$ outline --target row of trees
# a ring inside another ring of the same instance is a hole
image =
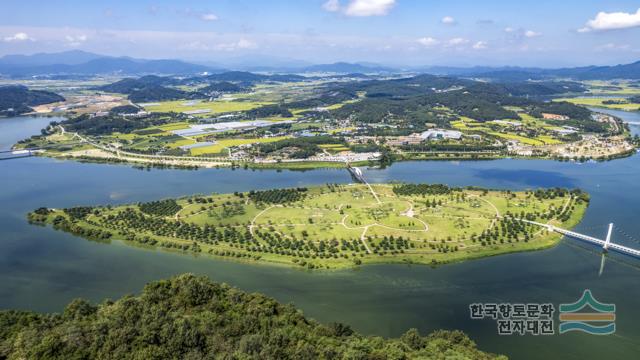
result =
[[[89,214],[93,213],[96,209],[92,207],[87,207],[85,206],[81,207],[77,207],[67,208],[63,211],[73,219],[82,219],[86,218]],[[38,209],[40,210],[35,210],[38,212],[44,212],[44,209]]]
[[[52,222],[54,229],[61,230],[79,236],[90,239],[99,240],[105,240],[109,239],[114,235],[110,232],[105,230],[95,228],[91,228],[80,226],[62,216],[58,216],[54,218]]]
[[[259,203],[280,204],[293,202],[301,200],[305,197],[308,189],[303,187],[287,189],[276,189],[261,191],[255,191],[253,190],[248,193],[249,198],[253,201]]]
[[[460,189],[450,187],[446,185],[442,184],[401,184],[393,187],[393,192],[397,195],[409,196],[414,195],[442,195],[449,194],[454,191],[459,191]]]
[[[144,203],[140,203],[139,206],[140,210],[145,213],[150,215],[163,216],[172,216],[182,210],[182,206],[177,203],[175,199],[168,199],[166,200],[156,201]]]

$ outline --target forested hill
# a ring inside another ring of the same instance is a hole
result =
[[[424,118],[424,114],[434,108],[445,107],[455,115],[468,117],[480,121],[488,121],[498,119],[520,119],[519,115],[506,107],[519,107],[531,115],[539,116],[543,111],[567,116],[582,123],[593,123],[589,109],[568,103],[550,103],[535,99],[542,96],[571,92],[578,92],[583,89],[582,85],[570,82],[535,82],[488,83],[450,77],[441,77],[429,75],[420,75],[415,77],[390,80],[365,81],[342,84],[335,84],[331,91],[354,92],[358,91],[365,93],[365,99],[355,103],[347,104],[333,111],[336,116],[342,118],[353,118],[359,121],[369,123],[379,123],[392,116],[409,119],[417,124],[426,121],[440,124],[442,119]]]
[[[29,90],[27,87],[19,85],[12,85],[8,86],[0,86],[0,116],[12,116],[30,112],[34,110],[30,107],[63,101],[66,100],[61,96],[52,92],[37,90]]]
[[[248,294],[228,286],[214,283],[205,278],[187,274],[172,279],[150,283],[139,296],[127,296],[115,302],[106,301],[97,307],[83,300],[75,300],[68,305],[62,314],[42,314],[14,311],[0,312],[0,359],[263,359],[398,359],[413,358],[436,359],[488,359],[505,358],[479,351],[471,340],[459,331],[438,331],[426,337],[420,336],[416,330],[410,330],[397,340],[358,335],[348,326],[340,324],[322,325],[305,317],[292,306],[281,304],[261,294]]]
[[[165,101],[183,99],[192,99],[207,98],[208,95],[198,92],[189,92],[170,87],[167,85],[175,85],[179,83],[176,79],[169,77],[162,77],[153,75],[149,75],[138,78],[126,78],[113,83],[97,87],[96,90],[116,93],[127,94],[130,100],[136,102],[142,102]]]

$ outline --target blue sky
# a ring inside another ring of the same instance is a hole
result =
[[[339,61],[362,61],[396,65],[480,65],[567,66],[632,62],[640,59],[640,1],[543,0],[503,1],[438,0],[274,0],[142,1],[60,1],[2,0],[0,16],[0,55],[20,53],[49,52],[78,49],[110,55],[152,58],[173,58],[224,63],[259,63],[270,58],[292,59],[315,63]]]

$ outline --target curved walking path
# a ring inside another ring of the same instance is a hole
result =
[[[371,225],[366,225],[368,226],[365,226],[360,238],[361,241],[365,247],[367,252],[370,254],[372,253],[372,252],[367,243],[365,237],[366,233]]]
[[[249,226],[249,231],[251,235],[251,236],[255,236],[254,232],[255,222],[257,219],[259,217],[266,212],[271,209],[275,207],[277,207],[277,205],[273,205],[263,210],[255,216],[254,217],[251,222]]]

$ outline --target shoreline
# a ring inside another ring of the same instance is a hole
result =
[[[34,152],[34,156],[53,159],[75,161],[83,163],[108,164],[119,164],[145,167],[183,169],[191,170],[229,168],[236,169],[277,170],[305,170],[346,168],[346,163],[331,161],[304,161],[272,162],[268,163],[250,162],[221,161],[215,162],[186,160],[182,163],[178,160],[162,161],[154,161],[150,159],[131,157],[107,157],[84,155],[54,154],[39,152]],[[533,160],[540,160],[583,163],[589,161],[604,162],[617,160],[633,156],[640,151],[637,147],[628,151],[604,157],[593,158],[585,157],[584,161],[574,158],[561,158],[549,156],[528,156],[513,154],[499,154],[483,156],[475,156],[470,153],[468,157],[453,153],[421,153],[396,159],[390,164],[414,161],[488,161],[508,159]],[[350,164],[354,166],[380,166],[380,161],[358,161]]]
[[[44,212],[35,211],[28,214],[27,218],[32,225],[49,226],[58,231],[62,231],[86,240],[108,243],[115,242],[145,250],[164,251],[171,253],[198,257],[203,255],[243,263],[280,266],[308,271],[314,270],[331,271],[345,269],[356,269],[363,266],[381,264],[427,265],[431,267],[514,253],[544,250],[557,246],[565,236],[558,233],[531,229],[531,233],[522,240],[517,236],[512,243],[510,236],[507,243],[502,237],[499,244],[496,239],[485,244],[481,237],[476,243],[475,237],[471,237],[473,244],[464,240],[466,236],[451,243],[451,235],[445,245],[448,250],[450,245],[456,247],[453,251],[439,251],[440,242],[444,245],[444,238],[434,237],[427,242],[429,235],[406,238],[412,245],[401,251],[376,251],[372,253],[368,246],[364,254],[357,250],[347,256],[341,256],[354,250],[349,250],[325,257],[324,253],[300,256],[300,250],[294,250],[292,254],[267,249],[255,250],[227,241],[198,240],[145,232],[133,237],[132,228],[115,226],[104,223],[104,215],[97,212],[111,214],[119,208],[129,209],[133,204],[114,207],[91,207],[88,218],[71,218],[66,211],[50,209]],[[565,204],[561,214],[571,205],[568,218],[563,221],[556,216],[549,218],[548,223],[572,229],[581,222],[589,206],[589,202],[578,201],[580,196],[570,195],[567,199],[561,201]],[[517,222],[517,218],[507,212],[506,216],[500,215],[499,209],[490,203],[497,215],[487,229],[493,229],[497,219],[499,224],[504,220]],[[474,189],[467,187],[456,191],[490,191],[494,197],[503,194],[504,190]],[[413,205],[414,199],[397,197],[394,201],[407,201]],[[383,219],[383,223],[375,222],[364,227],[378,226],[387,227]],[[379,190],[389,184],[373,184]],[[223,225],[215,223],[206,223],[218,228]],[[325,241],[321,237],[312,242]],[[356,241],[351,238],[346,238],[347,242]],[[371,238],[366,241],[374,245]],[[191,197],[179,198],[186,201]],[[443,229],[436,228],[436,234]],[[262,210],[256,217],[262,214],[266,210]],[[475,229],[474,234],[481,230]]]

